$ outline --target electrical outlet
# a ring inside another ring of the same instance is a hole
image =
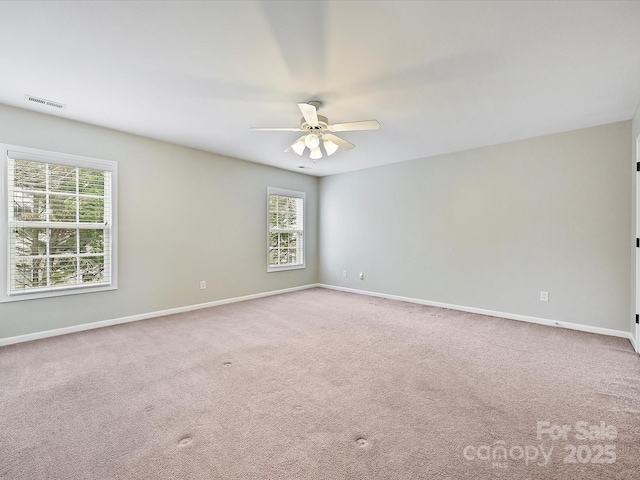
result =
[[[342,275],[343,277],[347,277],[347,270],[343,270]]]
[[[547,302],[549,301],[549,292],[544,291],[540,291],[540,301]]]
[[[364,280],[364,274],[363,272],[359,272],[359,276],[360,280]]]
[[[200,289],[202,290],[206,289],[206,282],[207,281],[203,280],[201,281],[200,282]]]

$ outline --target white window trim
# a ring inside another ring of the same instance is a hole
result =
[[[0,144],[0,303],[96,292],[112,290],[116,290],[118,281],[118,227],[117,214],[118,210],[117,197],[117,163],[113,161],[62,153],[6,144]],[[109,284],[62,287],[50,290],[27,291],[9,294],[10,281],[9,262],[10,254],[9,250],[8,211],[8,167],[9,151],[18,153],[20,159],[55,164],[103,170],[111,172],[111,233],[111,280]]]
[[[307,220],[306,209],[306,194],[307,193],[280,188],[272,187],[267,187],[266,206],[266,252],[267,272],[274,272],[301,269],[306,268],[306,224]],[[269,195],[280,195],[303,199],[303,214],[302,251],[303,257],[302,264],[292,265],[285,265],[271,266],[269,263],[269,235],[270,231],[269,226]]]

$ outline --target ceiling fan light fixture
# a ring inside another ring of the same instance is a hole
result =
[[[308,147],[311,159],[316,160],[323,158],[323,153],[330,157],[339,149],[348,150],[355,148],[354,144],[333,133],[337,132],[350,131],[375,130],[381,128],[378,120],[369,120],[350,122],[338,124],[330,124],[328,118],[317,113],[318,109],[322,106],[322,102],[313,100],[306,103],[298,103],[298,107],[303,116],[298,127],[250,127],[251,130],[261,131],[302,132],[304,133],[288,147],[285,152],[293,151],[301,157]]]
[[[310,157],[311,159],[315,160],[319,159],[323,157],[323,156],[318,144],[318,146],[317,147],[311,150]]]
[[[300,156],[302,155],[305,149],[305,137],[301,137],[295,142],[291,145],[291,149],[293,150]]]
[[[316,134],[310,133],[305,138],[304,142],[307,148],[308,148],[313,151],[314,150],[318,148],[320,144],[320,140]]]
[[[330,156],[338,150],[339,146],[330,140],[323,140],[323,144],[328,156]]]

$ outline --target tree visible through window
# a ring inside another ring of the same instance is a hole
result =
[[[270,186],[268,193],[268,270],[273,271],[291,268],[304,268],[305,263],[304,256],[304,205],[305,193],[272,188]]]
[[[102,169],[21,158],[20,152],[9,152],[7,161],[8,183],[8,226],[9,254],[8,263],[9,275],[8,294],[44,292],[82,287],[111,285],[112,281],[112,171]]]

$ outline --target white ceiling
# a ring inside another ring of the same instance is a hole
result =
[[[640,101],[640,1],[594,1],[351,1],[254,1],[0,2],[0,103],[38,111],[291,170],[309,166],[305,173],[320,176],[629,119]],[[381,122],[381,130],[339,134],[358,147],[317,161],[282,151],[300,135],[294,132],[250,132],[250,126],[299,126],[300,116],[296,103],[314,99],[325,102],[320,112],[333,123],[372,119]],[[69,105],[63,111],[25,101],[25,93]]]

